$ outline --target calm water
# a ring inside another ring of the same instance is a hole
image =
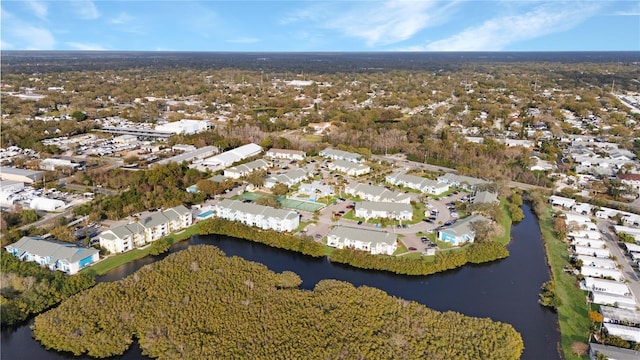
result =
[[[239,256],[249,260],[263,263],[275,272],[289,270],[298,273],[303,280],[302,288],[311,289],[322,279],[336,279],[349,282],[357,286],[365,285],[379,288],[394,296],[416,301],[438,311],[456,311],[470,316],[485,317],[512,324],[523,336],[525,347],[522,359],[560,359],[558,353],[559,333],[557,329],[557,315],[538,305],[537,300],[541,284],[549,279],[549,275],[537,222],[530,208],[525,206],[525,220],[512,228],[512,241],[509,247],[511,255],[506,259],[486,265],[472,266],[426,277],[397,276],[386,273],[360,270],[332,263],[325,259],[312,259],[300,255],[237,239],[220,236],[195,237],[188,242],[179,243],[171,252],[179,251],[194,244],[209,244],[217,246],[230,256]],[[2,359],[61,359],[74,357],[45,350],[31,338],[28,325],[16,329],[2,332]],[[146,258],[123,266],[100,278],[99,281],[114,281],[132,273],[141,267],[157,259]],[[139,347],[134,346],[121,359],[136,359],[142,357]]]

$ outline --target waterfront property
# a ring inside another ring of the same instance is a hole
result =
[[[386,176],[385,179],[388,183],[398,186],[402,186],[420,191],[420,192],[435,195],[439,195],[449,190],[449,184],[443,183],[418,176],[405,174],[400,172],[396,172]]]
[[[553,206],[557,206],[569,209],[574,205],[575,205],[576,201],[573,199],[553,195],[549,197],[549,201]]]
[[[603,323],[602,325],[606,332],[610,335],[617,336],[623,339],[623,340],[635,342],[637,343],[640,342],[640,328],[635,327],[616,324],[608,323]]]
[[[588,266],[583,265],[580,270],[581,275],[588,277],[601,278],[609,278],[618,281],[624,281],[625,277],[621,271],[617,269],[607,269],[598,267]]]
[[[190,210],[180,204],[179,206],[168,209],[162,212],[152,213],[131,223],[123,225],[104,231],[98,235],[100,246],[112,253],[122,253],[147,244],[168,235],[172,232],[191,226],[193,218]]]
[[[25,236],[16,242],[5,247],[7,251],[22,261],[28,261],[35,262],[52,270],[57,270],[71,275],[86,267],[91,265],[99,260],[99,251],[96,249],[79,247],[73,244],[56,241],[46,240],[41,237],[29,237]]]
[[[372,218],[384,218],[396,220],[412,220],[413,212],[411,205],[404,203],[391,203],[367,201],[355,202],[355,216],[368,220]]]
[[[622,295],[627,296],[632,294],[627,284],[620,282],[611,280],[601,279],[590,277],[586,277],[580,282],[580,287],[582,290],[605,293],[609,294]]]
[[[617,324],[640,327],[640,311],[633,309],[624,309],[601,305],[599,310],[603,317],[603,322]]]
[[[341,249],[348,248],[370,252],[372,254],[377,254],[392,255],[397,249],[397,238],[396,234],[389,233],[385,231],[380,231],[343,226],[336,226],[330,230],[327,236],[327,245],[333,247]]]
[[[319,152],[319,155],[325,158],[336,160],[340,160],[347,161],[355,163],[360,163],[364,160],[361,154],[350,152],[334,149],[329,147]]]
[[[449,243],[455,246],[458,246],[463,243],[470,242],[474,242],[476,234],[472,224],[477,221],[490,221],[490,220],[481,215],[473,214],[464,219],[457,222],[450,226],[443,228],[438,231],[438,240]]]
[[[291,232],[299,227],[300,216],[297,212],[292,210],[278,209],[272,207],[260,205],[252,203],[246,203],[236,200],[224,199],[213,207],[214,216],[233,221],[237,221],[250,226],[255,226],[264,229],[269,229],[283,232],[286,231]]]
[[[636,360],[640,358],[640,351],[622,348],[614,346],[598,344],[596,343],[590,343],[589,345],[590,349],[589,353],[590,359],[594,360],[598,358],[599,355],[605,357],[600,357],[605,359],[626,360]]]
[[[349,161],[345,160],[335,160],[328,164],[328,168],[332,171],[336,171],[344,173],[350,176],[358,176],[363,175],[368,173],[372,170],[369,166],[359,163]]]
[[[353,182],[345,187],[345,193],[349,195],[356,196],[367,201],[383,202],[402,203],[409,204],[411,199],[409,194],[392,191],[381,186],[371,185],[355,182]]]
[[[582,266],[590,266],[608,269],[616,269],[618,265],[614,260],[610,259],[599,258],[585,255],[576,255],[576,259],[582,262]]]
[[[610,258],[611,256],[610,250],[606,248],[593,248],[586,246],[572,245],[573,252],[577,255],[584,255],[591,256],[599,258]]]

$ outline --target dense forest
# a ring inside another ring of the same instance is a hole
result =
[[[51,271],[33,262],[23,262],[5,251],[0,251],[1,262],[0,273],[1,284],[0,305],[0,316],[2,326],[11,326],[25,320],[31,315],[36,314],[59,303],[75,293],[93,286],[95,282],[93,276],[86,274],[78,274],[70,276],[57,271]]]
[[[357,288],[347,283],[327,279],[318,283],[313,291],[300,290],[301,279],[293,272],[274,273],[263,265],[234,257],[228,258],[217,248],[210,246],[195,246],[147,266],[121,281],[102,284],[74,296],[56,308],[37,317],[33,329],[34,337],[48,348],[99,357],[122,354],[137,338],[145,355],[165,359],[183,358],[200,359],[227,358],[403,359],[518,359],[523,350],[522,338],[510,325],[485,319],[467,317],[453,312],[440,313],[413,302],[389,296],[381,290],[364,286]]]

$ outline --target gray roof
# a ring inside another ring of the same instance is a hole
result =
[[[269,163],[263,159],[259,159],[227,169],[227,171],[235,171],[241,173],[249,173],[259,169],[268,167]]]
[[[153,213],[155,214],[150,214],[150,215],[143,218],[139,219],[139,223],[146,228],[151,228],[164,224],[166,224],[169,220],[164,214],[160,213]]]
[[[298,213],[292,210],[278,209],[253,203],[244,203],[240,201],[228,199],[224,199],[217,205],[223,208],[228,208],[235,211],[239,211],[243,213],[251,214],[256,215],[267,215],[265,216],[281,219],[292,219],[298,217]]]
[[[386,177],[395,181],[401,181],[405,183],[414,184],[422,188],[426,187],[430,187],[439,188],[447,185],[439,183],[437,181],[418,176],[414,175],[406,174],[400,172],[396,172]]]
[[[438,178],[439,181],[448,183],[452,183],[461,184],[465,183],[471,186],[474,186],[482,184],[488,184],[489,182],[484,180],[468,176],[458,175],[451,173],[446,173],[446,174]]]
[[[461,236],[465,234],[474,234],[472,229],[471,224],[476,221],[490,221],[482,215],[477,214],[473,214],[459,221],[448,227],[441,229],[440,232],[450,233],[456,236]]]
[[[397,238],[396,234],[381,231],[343,226],[335,226],[329,231],[328,236],[335,236],[344,239],[358,240],[364,242],[370,242],[373,244],[383,243],[391,247],[396,242]]]
[[[380,197],[379,201],[384,202],[399,202],[405,199],[411,197],[407,194],[398,192],[391,191],[381,186],[370,185],[356,182],[347,185],[347,188],[352,190],[357,193],[361,193],[370,195],[374,197]]]
[[[377,202],[372,201],[364,201],[356,203],[356,209],[361,208],[368,210],[375,211],[386,211],[389,213],[395,212],[397,213],[401,213],[405,212],[412,213],[413,210],[410,204],[402,203]]]
[[[204,146],[206,147],[199,148],[193,151],[187,152],[165,159],[158,161],[158,164],[167,164],[171,162],[181,163],[185,161],[189,162],[195,159],[201,159],[209,156],[218,152],[220,152],[218,148],[214,146]]]
[[[73,244],[56,241],[45,240],[40,237],[27,237],[25,236],[16,242],[5,247],[8,250],[18,249],[17,256],[19,257],[27,253],[43,257],[50,257],[49,264],[53,264],[59,261],[65,261],[72,263],[79,261],[87,257],[90,257],[99,252],[98,249],[77,247],[77,246]]]
[[[594,343],[589,343],[592,352],[594,353],[598,352],[610,359],[621,360],[635,360],[640,359],[640,351],[636,351],[628,349]]]
[[[2,166],[1,168],[0,166],[0,175],[3,174],[22,176],[26,177],[35,181],[39,179],[45,173],[42,171],[34,171],[30,170],[11,167],[6,167]]]
[[[286,184],[294,180],[302,179],[308,176],[307,172],[303,169],[299,168],[295,168],[285,173],[269,177],[266,181],[274,183],[281,183]]]
[[[360,161],[362,157],[362,155],[357,153],[350,152],[334,149],[329,147],[325,149],[320,152],[320,155],[326,157],[333,157],[346,159],[350,159],[353,161]]]
[[[640,312],[635,310],[619,308],[602,305],[600,307],[600,311],[603,316],[607,318],[613,319],[622,322],[626,322],[632,324],[636,324],[640,325]]]
[[[361,169],[369,168],[369,166],[363,164],[351,162],[351,161],[336,159],[338,160],[333,160],[333,164],[336,168],[337,167],[356,170]]]
[[[498,198],[498,194],[493,192],[487,191],[478,191],[475,196],[474,201],[474,203],[487,203],[489,204],[494,203],[499,201]]]

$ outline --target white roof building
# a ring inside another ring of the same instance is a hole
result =
[[[363,158],[361,154],[350,152],[334,149],[329,147],[319,152],[319,155],[325,158],[336,160],[341,160],[358,163],[362,162]]]
[[[155,126],[155,131],[165,132],[175,134],[193,134],[197,133],[211,129],[211,124],[209,120],[201,120],[183,119],[176,122],[172,122],[161,125]]]
[[[271,148],[266,152],[265,156],[273,158],[281,159],[294,160],[304,160],[307,154],[303,151],[298,150],[280,149]]]
[[[589,266],[602,268],[607,269],[617,269],[618,264],[614,260],[610,259],[600,258],[584,255],[579,255],[575,258],[581,261],[583,266]]]
[[[637,343],[640,342],[640,328],[609,323],[603,323],[603,326],[606,330],[609,335],[617,336],[623,339],[623,340],[635,342]]]
[[[611,256],[609,249],[605,248],[604,249],[594,248],[589,247],[585,246],[574,245],[573,248],[576,255],[586,255],[601,258],[610,258]]]
[[[30,200],[29,207],[33,210],[39,210],[51,212],[56,211],[63,210],[66,205],[62,200],[52,199],[44,197],[35,197]]]
[[[278,183],[281,183],[290,187],[303,181],[308,178],[308,174],[304,169],[300,168],[295,168],[285,173],[276,175],[270,177],[265,180],[265,187],[270,189]]]
[[[364,184],[364,183],[353,182],[345,187],[345,193],[349,195],[356,196],[364,200],[370,201],[385,202],[404,203],[409,204],[411,199],[410,194],[392,191],[384,187],[380,186]]]
[[[585,277],[580,284],[580,289],[588,291],[593,291],[618,295],[628,296],[633,294],[627,284],[618,281],[602,279],[590,277]]]
[[[300,216],[297,212],[292,210],[278,209],[267,206],[264,206],[252,203],[245,203],[235,200],[225,199],[214,206],[214,216],[223,218],[228,220],[241,222],[246,225],[258,227],[264,229],[270,229],[278,231],[285,231],[292,232],[298,228]]]
[[[328,168],[333,171],[338,171],[346,174],[350,176],[358,176],[363,175],[369,173],[371,169],[369,166],[359,163],[346,160],[334,160],[333,162],[328,164]]]
[[[234,163],[259,154],[262,152],[262,148],[258,144],[250,143],[214,156],[206,159],[202,163],[202,165],[211,167],[216,168],[225,168],[230,166]]]
[[[413,217],[413,210],[411,204],[401,203],[375,202],[369,201],[355,202],[355,216],[358,217],[367,219],[376,218],[386,218],[398,220],[411,220]]]
[[[396,172],[385,177],[385,180],[390,183],[397,186],[403,186],[409,188],[418,190],[424,193],[435,195],[441,194],[449,190],[449,184],[425,178],[418,176],[405,174],[400,172]]]
[[[569,209],[574,205],[575,205],[576,201],[573,199],[553,195],[549,197],[549,202],[554,206],[560,206]]]
[[[598,267],[588,266],[582,265],[580,272],[583,276],[587,277],[602,278],[608,278],[612,279],[616,281],[624,281],[625,278],[621,271],[617,269],[607,269]]]

